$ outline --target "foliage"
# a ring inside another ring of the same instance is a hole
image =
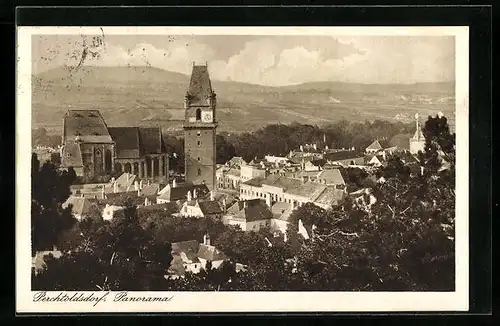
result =
[[[135,291],[156,289],[164,283],[164,275],[169,266],[172,259],[170,245],[165,242],[157,241],[152,232],[141,227],[138,219],[136,208],[129,204],[125,209],[124,214],[109,221],[86,219],[79,223],[78,229],[82,238],[78,245],[70,251],[65,251],[60,259],[46,259],[46,269],[37,275],[33,275],[33,285],[34,289],[69,290],[126,290]]]
[[[32,186],[31,219],[32,254],[40,250],[51,250],[57,242],[62,231],[71,229],[76,221],[72,215],[70,208],[63,209],[62,205],[70,195],[70,186],[77,176],[72,168],[67,171],[58,171],[52,163],[44,163],[41,167],[36,154],[32,154]]]

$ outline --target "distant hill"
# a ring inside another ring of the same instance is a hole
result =
[[[265,124],[281,122],[286,123],[296,122],[318,124],[330,123],[342,119],[358,121],[379,119],[383,120],[406,121],[412,118],[417,112],[424,116],[442,111],[446,116],[454,116],[454,83],[431,83],[400,85],[375,85],[328,82],[318,82],[282,87],[271,87],[237,82],[212,80],[212,85],[218,97],[218,107],[217,116],[221,130],[233,132],[253,130]],[[95,108],[100,110],[109,126],[142,125],[160,125],[166,129],[176,130],[180,127],[184,115],[182,104],[189,81],[188,75],[150,67],[83,67],[73,72],[67,67],[60,67],[32,76],[33,93],[32,102],[34,126],[42,126],[53,132],[59,132],[64,114],[68,109],[76,109]]]

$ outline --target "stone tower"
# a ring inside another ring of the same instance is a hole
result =
[[[414,135],[410,140],[410,153],[415,154],[416,154],[420,151],[424,152],[425,146],[425,138],[422,132],[420,124],[418,112],[416,115],[415,113],[416,126],[416,130]]]
[[[193,64],[192,72],[189,87],[184,100],[185,118],[184,125],[185,157],[185,171],[186,181],[196,184],[206,184],[210,190],[214,190],[216,184],[215,180],[216,160],[216,95],[212,89],[207,65],[202,66]]]

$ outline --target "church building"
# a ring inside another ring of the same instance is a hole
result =
[[[127,172],[137,175],[141,179],[150,180],[156,182],[167,182],[168,168],[168,158],[160,127],[107,127],[106,123],[98,110],[69,110],[64,117],[61,157],[61,168],[73,167],[78,175],[88,181],[100,176],[111,175]]]
[[[216,117],[216,95],[212,88],[207,65],[193,65],[189,87],[184,99],[185,119],[183,127],[184,129],[185,153],[185,175],[186,181],[195,184],[205,184],[210,190],[214,190],[216,186],[216,180],[215,176],[216,168],[216,130],[217,126]]]

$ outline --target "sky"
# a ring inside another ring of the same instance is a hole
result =
[[[97,36],[103,42],[93,42],[93,36],[67,35],[32,35],[32,51],[33,73],[39,73],[63,65],[76,65],[80,61],[84,44],[98,56],[87,56],[82,65],[97,66],[150,66],[176,72],[189,74],[193,63],[200,64],[207,64],[212,79],[234,81],[273,86],[281,86],[312,82],[330,81],[375,84],[438,82],[455,81],[455,40],[453,36],[318,36],[272,35],[268,36],[238,35],[194,35],[190,36],[160,35],[145,36],[119,35]]]

